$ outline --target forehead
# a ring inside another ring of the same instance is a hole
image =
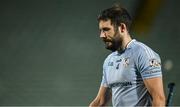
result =
[[[109,27],[110,28],[114,26],[112,25],[110,20],[104,21],[105,20],[101,20],[99,23],[99,28],[101,29],[102,28]]]

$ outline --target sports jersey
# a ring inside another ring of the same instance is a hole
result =
[[[151,78],[158,77],[162,76],[161,67],[161,61],[159,55],[156,53],[150,48],[144,44],[133,39],[127,46],[124,50],[120,52],[116,51],[111,53],[105,60],[103,66],[103,73],[101,85],[102,86],[111,88],[112,92],[112,102],[113,106],[150,106],[152,102],[152,99],[143,81],[145,79]]]

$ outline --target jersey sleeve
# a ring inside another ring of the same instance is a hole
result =
[[[103,69],[102,81],[101,82],[101,86],[105,87],[109,87],[108,86],[106,78],[106,75]]]
[[[101,86],[106,87],[108,87],[108,85],[106,77],[106,68],[107,64],[106,63],[106,59],[103,65],[103,73],[102,77]]]
[[[141,49],[139,50],[136,63],[138,70],[140,73],[143,79],[158,77],[162,76],[161,65],[161,61],[159,55],[153,51],[153,50],[149,48],[144,48],[146,49]]]

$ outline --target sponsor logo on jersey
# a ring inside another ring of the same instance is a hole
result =
[[[144,74],[147,75],[158,73],[162,73],[161,72],[160,70],[157,70],[153,71],[145,71]]]
[[[109,66],[113,66],[113,62],[109,62],[108,65]]]
[[[131,87],[132,86],[132,82],[120,82],[116,83],[110,84],[110,87],[121,87],[119,86],[126,87]]]
[[[150,59],[149,62],[150,66],[153,67],[160,67],[161,65],[161,63],[156,59]]]

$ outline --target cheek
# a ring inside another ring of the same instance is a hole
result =
[[[110,37],[111,39],[114,38],[114,32],[108,32],[109,39]]]

